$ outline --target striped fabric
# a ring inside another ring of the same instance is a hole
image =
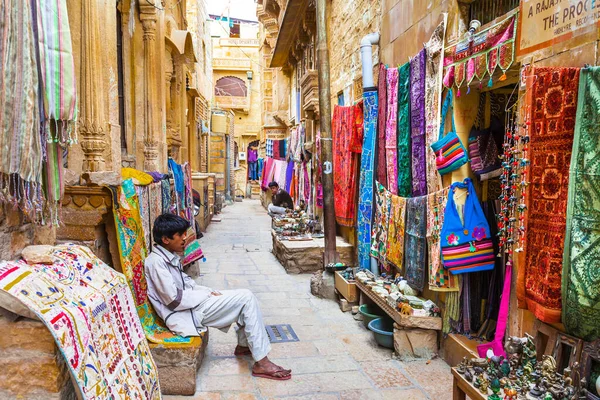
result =
[[[66,0],[33,0],[35,5],[37,21],[35,21],[38,35],[38,48],[40,59],[40,68],[43,91],[45,117],[44,128],[49,138],[64,145],[76,142],[74,125],[77,116],[76,93],[76,82],[70,29],[66,4]],[[50,131],[50,123],[54,123],[54,131]]]
[[[442,248],[442,255],[444,259],[444,266],[453,273],[472,272],[483,270],[489,270],[490,262],[493,266],[495,259],[493,244],[491,239],[487,239],[475,243],[474,241],[459,246],[453,247]]]
[[[40,134],[40,114],[38,100],[38,75],[36,67],[35,41],[32,27],[31,10],[29,1],[17,0],[4,0],[0,10],[0,164],[0,201],[7,201],[19,206],[22,211],[33,219],[37,219],[42,208],[43,196],[41,191],[43,150]]]

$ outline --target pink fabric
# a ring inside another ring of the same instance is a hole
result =
[[[271,158],[265,158],[264,170],[263,175],[262,185],[261,186],[263,190],[267,190],[268,188],[268,184],[272,181],[274,173],[275,163],[273,159]]]
[[[478,353],[480,357],[485,358],[487,351],[491,348],[496,356],[502,356],[506,357],[503,344],[507,325],[508,314],[509,312],[510,289],[512,274],[512,263],[509,261],[506,266],[503,290],[501,300],[495,336],[494,340],[489,343],[485,343],[477,346]]]
[[[387,71],[387,102],[388,106],[387,111],[385,143],[387,174],[387,187],[392,194],[398,195],[398,177],[397,148],[397,128],[398,106],[398,84],[399,70],[396,68],[389,68]]]
[[[452,87],[454,83],[455,77],[455,68],[456,67],[452,66],[447,69],[447,70],[445,75],[443,79],[443,85],[448,88]]]

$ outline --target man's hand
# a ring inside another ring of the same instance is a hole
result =
[[[223,294],[217,291],[213,291],[212,293],[211,291],[211,295],[216,296],[220,296]]]

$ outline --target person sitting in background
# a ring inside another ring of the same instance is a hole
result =
[[[293,201],[291,197],[288,192],[279,188],[278,182],[272,181],[268,186],[272,194],[272,203],[268,205],[268,210],[270,214],[285,214],[288,209],[293,209]]]
[[[199,285],[183,271],[179,253],[183,253],[186,243],[186,232],[191,225],[188,220],[173,214],[163,214],[156,218],[153,229],[153,238],[156,244],[151,253],[145,260],[145,272],[148,296],[157,313],[171,331],[180,336],[198,336],[209,327],[217,328],[225,332],[236,322],[238,344],[234,352],[235,356],[251,355],[255,361],[252,371],[253,376],[277,380],[287,380],[291,378],[291,370],[284,369],[270,361],[267,356],[271,347],[257,299],[250,290],[244,289],[219,291]]]

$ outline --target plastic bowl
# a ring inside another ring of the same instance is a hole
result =
[[[365,328],[368,328],[369,323],[373,320],[379,318],[383,318],[383,312],[377,307],[372,305],[364,304],[359,307],[359,313],[362,315]]]
[[[394,349],[393,330],[393,321],[383,318],[378,318],[371,321],[368,326],[369,329],[374,332],[375,340],[379,345],[390,349]]]

